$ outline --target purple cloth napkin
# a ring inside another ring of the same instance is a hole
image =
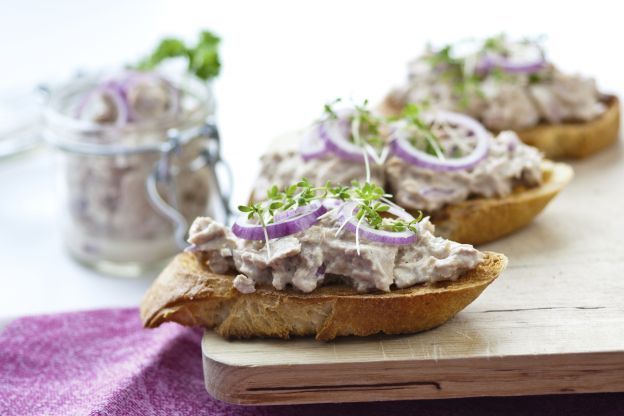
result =
[[[22,318],[10,324],[0,335],[0,416],[50,415],[251,415],[379,415],[508,415],[545,414],[549,415],[624,414],[624,395],[618,394],[499,398],[373,403],[254,407],[230,405],[211,398],[204,388],[200,347],[201,332],[168,323],[155,330],[142,330],[137,309],[115,309]]]

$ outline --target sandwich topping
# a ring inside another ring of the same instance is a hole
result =
[[[395,106],[402,107],[408,103],[427,104],[430,108],[464,112],[482,121],[488,129],[497,130],[531,128],[540,122],[557,123],[568,121],[589,121],[599,116],[605,109],[593,79],[564,73],[546,60],[543,48],[537,40],[512,41],[502,34],[481,42],[465,42],[436,49],[429,48],[424,54],[409,64],[408,84],[392,92],[390,99]]]
[[[393,288],[405,288],[421,283],[445,280],[455,280],[465,272],[475,268],[484,256],[470,245],[457,243],[433,235],[433,227],[428,218],[415,218],[389,201],[381,188],[368,182],[362,185],[313,187],[308,181],[304,180],[283,190],[272,187],[265,202],[239,207],[243,214],[230,229],[206,217],[198,218],[191,227],[189,238],[189,251],[202,254],[213,272],[220,273],[237,271],[234,286],[242,293],[254,292],[256,284],[270,285],[281,291],[289,286],[307,293],[321,285],[338,282],[352,286],[359,291],[389,291]]]
[[[168,80],[153,72],[126,71],[118,76],[107,79],[91,90],[78,104],[75,110],[76,118],[100,124],[112,124],[121,127],[127,124],[155,122],[163,118],[171,119],[179,116],[184,110],[181,105],[181,91]]]
[[[517,187],[536,187],[542,183],[542,155],[535,149],[522,143],[514,132],[504,131],[493,137],[478,120],[464,114],[440,110],[422,110],[417,105],[407,104],[400,116],[386,119],[358,109],[342,111],[333,110],[330,104],[326,109],[327,117],[316,123],[304,133],[300,151],[279,151],[265,155],[262,160],[262,169],[253,194],[254,200],[266,194],[271,182],[283,188],[296,174],[305,177],[314,185],[322,185],[328,180],[343,185],[367,176],[376,184],[387,184],[394,194],[396,203],[405,208],[421,210],[433,213],[446,205],[460,202],[472,197],[505,197]],[[365,114],[367,118],[358,128],[374,119],[374,128],[361,128],[359,146],[354,139],[353,126],[359,114]],[[369,131],[375,132],[370,140]]]
[[[532,187],[540,185],[542,181],[542,156],[538,150],[522,143],[513,131],[503,131],[493,138],[489,133],[478,128],[479,124],[467,117],[471,122],[467,122],[459,114],[440,111],[430,113],[429,129],[436,139],[442,158],[433,163],[423,158],[413,160],[411,155],[424,146],[420,131],[404,126],[396,130],[394,143],[402,140],[386,163],[385,167],[386,177],[395,196],[395,202],[406,208],[435,212],[446,205],[461,202],[471,197],[484,197],[488,198],[508,196],[516,186]],[[464,163],[451,163],[463,159]]]
[[[262,199],[271,185],[285,187],[295,178],[305,177],[312,183],[321,185],[329,181],[334,183],[348,185],[354,180],[360,181],[365,179],[380,186],[385,182],[383,163],[387,150],[384,152],[386,140],[389,133],[388,127],[383,118],[369,110],[367,100],[360,105],[344,106],[338,110],[334,107],[342,102],[339,98],[332,103],[325,105],[323,116],[302,133],[302,139],[298,149],[284,149],[266,154],[261,159],[261,170],[253,192],[254,199]]]

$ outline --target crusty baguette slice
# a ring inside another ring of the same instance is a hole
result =
[[[539,214],[555,195],[559,193],[573,177],[573,170],[569,165],[562,163],[556,163],[545,161],[543,165],[544,182],[539,187],[518,189],[508,196],[501,198],[482,198],[470,199],[457,204],[449,205],[433,215],[432,220],[436,227],[436,234],[451,240],[475,245],[489,242],[511,233],[528,224]]]
[[[368,294],[359,293],[350,287],[342,285],[327,285],[307,294],[292,290],[278,291],[270,287],[261,287],[251,294],[241,294],[232,285],[234,276],[214,274],[207,269],[195,255],[188,253],[179,254],[160,275],[146,294],[141,305],[141,316],[145,327],[156,327],[166,321],[173,321],[185,325],[212,328],[221,335],[228,338],[271,337],[286,338],[293,336],[315,335],[317,340],[327,341],[339,336],[353,335],[364,336],[382,332],[388,334],[413,333],[437,327],[447,321],[473,301],[506,267],[507,258],[501,254],[486,251],[486,259],[477,268],[464,274],[458,280],[420,285],[387,293],[380,292]]]
[[[532,128],[515,131],[524,143],[534,146],[544,153],[545,157],[549,159],[574,158],[582,158],[590,155],[616,142],[618,138],[620,123],[620,107],[618,97],[611,95],[604,95],[602,99],[607,109],[599,118],[586,122],[567,122],[558,124],[542,123]],[[395,115],[400,113],[401,105],[389,94],[378,108],[381,113],[387,115]]]
[[[603,101],[607,109],[601,116],[596,119],[586,122],[581,122],[554,124],[543,123],[535,127],[517,131],[518,136],[527,144],[534,146],[541,150],[547,158],[553,159],[568,158],[582,158],[590,155],[616,142],[618,138],[620,122],[620,109],[618,97],[610,95],[604,97]]]

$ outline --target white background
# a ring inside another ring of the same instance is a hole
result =
[[[624,29],[617,1],[554,2],[538,1],[455,1],[410,2],[388,1],[254,1],[77,1],[3,1],[0,16],[0,92],[31,89],[35,84],[66,78],[79,69],[110,68],[140,59],[165,34],[192,39],[202,27],[211,29],[223,37],[222,50],[223,71],[216,84],[225,158],[233,165],[236,177],[236,200],[244,201],[257,169],[257,157],[275,135],[303,125],[318,115],[324,102],[339,96],[379,100],[390,87],[404,79],[406,62],[421,51],[428,40],[437,44],[473,36],[488,36],[504,31],[514,36],[546,34],[549,56],[565,70],[594,75],[604,91],[624,92],[623,49]],[[0,161],[0,317],[64,310],[136,304],[154,276],[131,281],[97,275],[69,261],[61,246],[57,226],[56,197],[54,187],[54,161],[49,152],[44,149],[10,160]]]

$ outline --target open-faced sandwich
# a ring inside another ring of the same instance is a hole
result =
[[[428,47],[425,53],[410,63],[407,83],[389,94],[381,107],[386,114],[398,114],[408,103],[425,104],[431,109],[439,109],[462,112],[478,119],[491,131],[514,130],[524,142],[540,149],[548,158],[585,157],[617,141],[619,126],[619,103],[617,97],[599,93],[594,79],[563,73],[545,58],[544,50],[538,40],[513,41],[502,35],[481,41],[462,42],[437,49]]]
[[[408,103],[397,117],[385,118],[368,111],[365,105],[337,109],[327,104],[324,117],[296,137],[288,137],[263,156],[261,171],[251,200],[261,199],[273,182],[283,187],[294,177],[306,177],[314,186],[322,186],[328,178],[341,185],[348,185],[352,179],[360,179],[367,171],[372,182],[384,186],[394,194],[393,202],[411,212],[424,211],[436,226],[436,232],[443,237],[464,243],[477,244],[488,242],[510,233],[529,223],[568,182],[573,175],[570,166],[545,160],[539,151],[522,143],[513,131],[505,131],[493,136],[476,120],[464,114],[440,110],[420,111],[416,105]],[[289,143],[300,143],[299,148],[289,147]]]
[[[166,321],[210,328],[227,338],[313,336],[320,340],[330,340],[338,336],[355,335],[414,333],[441,325],[474,300],[504,270],[507,260],[504,255],[491,252],[480,252],[470,245],[457,243],[433,235],[433,227],[428,218],[416,217],[387,201],[390,196],[380,187],[370,182],[348,186],[334,185],[313,186],[306,179],[285,188],[269,187],[266,200],[238,208],[242,213],[231,229],[206,217],[197,218],[189,232],[190,246],[185,253],[179,254],[157,279],[142,301],[141,316],[146,327],[155,327]]]

